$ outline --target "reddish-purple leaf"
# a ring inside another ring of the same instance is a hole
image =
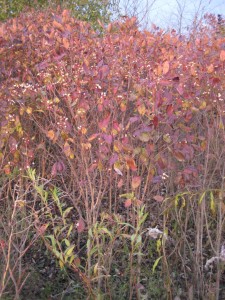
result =
[[[108,126],[110,119],[110,114],[108,114],[107,117],[98,123],[99,128],[104,132],[106,132],[106,130]]]
[[[111,144],[112,142],[112,135],[103,134],[103,137],[106,142],[106,143]]]
[[[101,80],[105,78],[106,78],[110,71],[109,66],[108,65],[104,65],[100,68],[99,72],[99,76]]]
[[[183,95],[184,92],[183,87],[180,83],[177,88],[177,92],[178,91],[180,95]]]
[[[166,111],[169,116],[172,115],[173,111],[173,106],[171,103],[169,106],[168,104]]]
[[[85,224],[83,218],[80,218],[77,224],[76,225],[78,233],[82,233],[85,229]]]
[[[9,141],[9,145],[10,151],[14,152],[17,148],[17,142],[15,138],[11,136],[10,135]]]
[[[160,195],[157,195],[152,198],[158,202],[161,202],[165,199]]]
[[[118,188],[121,188],[123,185],[123,179],[120,179],[117,185]]]
[[[127,199],[124,203],[124,206],[127,208],[131,206],[132,202],[132,200],[131,199]]]
[[[110,159],[109,162],[110,168],[117,160],[118,162],[118,155],[117,154],[113,154]]]

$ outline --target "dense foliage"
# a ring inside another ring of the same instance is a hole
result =
[[[196,297],[203,297],[209,292],[208,287],[215,282],[220,286],[220,276],[208,279],[203,267],[207,260],[214,256],[220,257],[224,224],[223,219],[225,211],[223,200],[225,160],[225,136],[224,127],[225,117],[224,92],[225,38],[218,35],[215,19],[209,15],[207,25],[202,26],[197,34],[187,39],[173,31],[166,33],[157,29],[151,32],[138,30],[135,17],[110,24],[101,35],[93,30],[89,24],[72,18],[68,10],[39,12],[37,16],[29,12],[0,25],[0,97],[1,101],[0,116],[0,148],[1,176],[5,175],[4,184],[29,170],[30,181],[26,181],[20,204],[34,214],[36,231],[43,237],[47,246],[58,258],[62,267],[68,263],[78,273],[90,294],[97,281],[99,293],[110,293],[108,274],[116,270],[103,255],[104,251],[110,258],[119,251],[118,236],[130,240],[129,252],[134,253],[129,258],[130,281],[125,299],[147,288],[142,281],[141,266],[147,262],[154,263],[155,255],[149,255],[149,241],[144,238],[144,230],[159,225],[164,232],[158,240],[156,254],[163,258],[162,268],[167,294],[176,296],[181,279],[170,277],[176,259],[178,268],[184,268],[188,288],[195,286]],[[38,211],[36,201],[42,201],[43,208]],[[210,239],[210,243],[203,247],[205,235]],[[102,249],[100,254],[93,246],[100,244]],[[179,258],[171,247],[183,253]],[[162,186],[166,189],[166,197],[162,193]],[[164,234],[172,239],[167,243]],[[127,243],[120,241],[124,248]],[[184,295],[191,292],[187,288]],[[209,279],[209,285],[203,283]]]

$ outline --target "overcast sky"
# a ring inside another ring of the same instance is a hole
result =
[[[142,11],[146,11],[146,8],[142,9],[143,5],[145,8],[147,3],[149,8],[148,19],[149,24],[152,22],[158,26],[165,28],[170,27],[177,26],[178,20],[182,12],[183,16],[183,27],[187,26],[192,20],[197,11],[199,16],[200,15],[208,12],[209,13],[221,14],[225,17],[225,0],[121,0],[122,8],[124,10],[124,14],[126,14],[126,10],[128,15],[132,14],[131,10],[129,14],[129,10],[131,7],[135,7],[135,9],[139,10],[139,20],[142,15]]]

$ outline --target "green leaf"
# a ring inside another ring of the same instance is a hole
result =
[[[72,245],[70,246],[66,249],[65,254],[64,252],[66,258],[70,257],[72,254],[75,247],[75,245]]]
[[[128,193],[119,195],[120,198],[133,199],[134,199],[134,193],[132,192],[133,193]]]
[[[52,235],[48,235],[44,237],[48,239],[51,241],[52,248],[55,249],[56,249],[56,241],[54,236]]]
[[[214,196],[212,191],[210,191],[210,208],[213,215],[217,214],[216,213],[216,209]]]
[[[204,198],[205,198],[206,192],[207,191],[204,191],[201,196],[199,200],[199,204],[201,204]]]
[[[111,238],[112,238],[112,234],[110,232],[107,228],[103,227],[102,229],[101,227],[101,232],[103,232],[109,235],[110,237]]]
[[[68,231],[67,235],[67,239],[69,237],[73,228],[73,224],[71,224]]]
[[[152,269],[153,273],[154,273],[157,266],[158,266],[159,262],[163,256],[160,256],[160,257],[155,260],[157,261],[155,261]]]
[[[73,208],[74,207],[68,207],[63,213],[63,219],[65,219],[69,213]]]
[[[70,241],[67,239],[62,240],[64,241],[67,247],[71,246],[70,245]]]

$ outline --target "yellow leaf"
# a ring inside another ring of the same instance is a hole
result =
[[[72,152],[69,156],[70,159],[74,159],[74,154]]]
[[[61,260],[59,260],[59,265],[62,270],[64,267],[64,262]]]
[[[201,109],[205,109],[207,105],[205,101],[203,101],[200,106],[199,108]]]
[[[26,111],[28,115],[29,113],[29,115],[32,114],[32,108],[31,107],[27,107]]]
[[[144,115],[146,111],[145,105],[144,104],[140,104],[142,105],[138,106],[138,109],[137,109],[140,115]]]
[[[171,142],[171,138],[169,134],[165,134],[164,136],[163,134],[163,139],[166,143],[170,143]]]

